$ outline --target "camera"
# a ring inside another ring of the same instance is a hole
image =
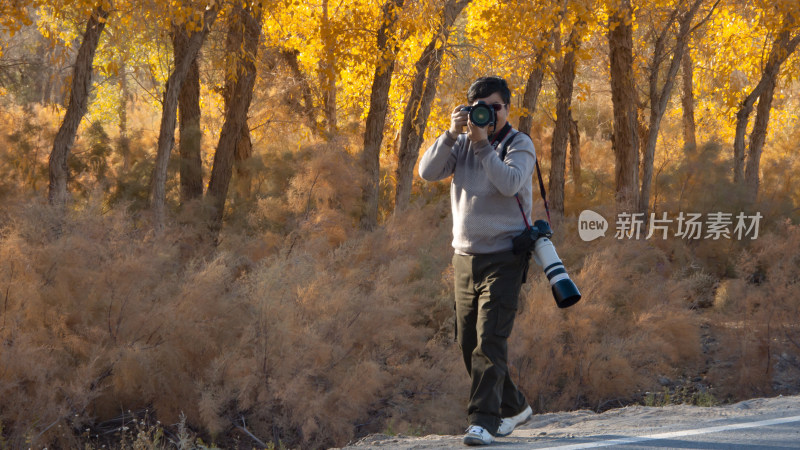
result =
[[[494,108],[483,101],[479,101],[473,106],[467,106],[462,108],[463,111],[467,111],[469,114],[469,120],[475,125],[482,128],[496,123],[496,114]]]
[[[581,299],[581,294],[574,282],[570,279],[562,262],[558,256],[552,243],[549,238],[553,235],[549,223],[543,220],[537,220],[521,234],[513,238],[513,250],[514,254],[526,253],[534,255],[534,260],[543,267],[545,274],[548,278],[555,301],[559,308],[566,308],[575,304]]]

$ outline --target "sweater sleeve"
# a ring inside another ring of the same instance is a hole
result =
[[[475,144],[475,153],[484,168],[490,181],[503,195],[512,196],[518,192],[526,181],[530,181],[535,165],[535,151],[532,140],[522,132],[510,138],[505,159],[501,160],[488,141],[482,141]]]
[[[421,158],[419,165],[419,175],[424,179],[428,181],[436,181],[446,178],[454,173],[457,158],[457,154],[462,144],[462,139],[454,139],[447,133],[443,133],[432,146],[428,148]]]

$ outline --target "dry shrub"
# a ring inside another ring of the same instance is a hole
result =
[[[37,104],[26,108],[16,106],[6,107],[0,106],[0,197],[5,201],[27,195],[42,193],[47,189],[48,179],[47,164],[52,145],[52,141],[58,127],[57,115],[53,110]]]
[[[149,409],[163,424],[177,423],[184,412],[187,424],[204,437],[225,444],[235,437],[247,440],[235,427],[243,425],[266,442],[276,433],[289,446],[312,448],[340,445],[369,432],[456,433],[463,423],[469,381],[454,342],[449,200],[437,188],[369,234],[355,229],[353,212],[360,194],[348,172],[354,160],[334,149],[318,148],[285,184],[293,187],[289,196],[264,199],[258,220],[284,222],[285,228],[264,226],[260,235],[229,226],[217,251],[185,261],[183,229],[174,226],[160,239],[141,229],[136,219],[115,210],[106,211],[99,198],[61,219],[43,206],[6,207],[0,238],[0,420],[10,445],[75,447],[81,439],[72,430],[92,429],[128,410]],[[557,223],[556,247],[585,298],[568,310],[557,310],[540,267],[532,265],[510,347],[510,367],[524,392],[538,411],[607,406],[638,401],[664,379],[687,379],[706,372],[719,395],[741,398],[745,394],[796,390],[800,333],[792,321],[799,313],[796,288],[800,273],[800,229],[789,223],[753,242],[736,264],[737,278],[726,279],[693,253],[695,248],[681,241],[603,239],[578,243],[574,219]],[[714,306],[694,310],[701,300]],[[608,218],[610,206],[596,208]]]
[[[800,330],[796,324],[800,314],[800,227],[786,221],[774,231],[761,236],[753,242],[750,250],[742,253],[737,264],[737,278],[727,281],[718,291],[711,322],[719,340],[714,352],[715,364],[708,376],[725,398],[736,399],[747,396],[797,392],[800,386],[797,381],[800,374]]]
[[[612,204],[615,196],[613,172],[614,174],[614,157],[610,142],[602,140],[583,139],[581,145],[581,185],[576,185],[571,166],[567,169],[567,176],[565,204],[565,212],[569,215],[578,215],[581,211],[588,209],[595,210]],[[536,177],[534,173],[534,199],[539,197]],[[544,156],[543,151],[537,147],[537,156]],[[542,175],[546,181],[548,176],[542,166]]]
[[[448,406],[457,404],[466,387],[448,331],[453,312],[447,276],[449,226],[439,220],[446,208],[444,201],[441,207],[411,210],[374,233],[355,236],[333,250],[327,242],[323,252],[314,238],[284,243],[281,251],[253,266],[231,249],[182,265],[178,245],[137,230],[126,215],[94,209],[71,213],[64,221],[50,215],[49,208],[34,206],[10,215],[16,218],[2,229],[0,283],[6,295],[0,325],[2,371],[0,375],[0,419],[12,444],[75,446],[70,429],[82,429],[118,416],[122,411],[150,408],[163,423],[176,423],[183,410],[190,425],[219,440],[244,418],[250,429],[262,437],[272,436],[274,426],[288,444],[315,447],[344,444],[358,434],[386,429],[451,432],[459,414]]]
[[[281,160],[276,170],[283,178],[269,180],[262,196],[248,213],[247,222],[248,228],[268,242],[271,251],[278,251],[284,238],[295,244],[299,241],[314,241],[316,252],[326,252],[339,245],[352,236],[360,209],[361,191],[360,177],[356,159],[340,145],[344,142],[336,141],[304,147],[297,155]],[[235,237],[242,230],[228,226],[224,232]]]
[[[629,241],[613,241],[610,245],[587,257],[581,270],[571,274],[584,295],[581,302],[567,310],[557,310],[546,279],[538,266],[531,266],[530,282],[524,302],[524,309],[518,317],[511,346],[511,362],[532,405],[541,412],[582,407],[603,408],[610,404],[625,403],[640,397],[644,390],[654,388],[660,376],[677,377],[692,373],[700,363],[699,322],[683,301],[680,290],[661,267],[669,264],[665,255],[645,242]]]
[[[390,421],[393,428],[402,431],[414,426],[430,431],[451,432],[455,416],[440,409],[443,404],[452,404],[454,395],[460,394],[459,383],[453,383],[456,354],[444,325],[451,319],[452,303],[441,276],[449,258],[445,238],[450,228],[438,224],[430,210],[417,210],[396,218],[379,231],[351,239],[326,255],[313,252],[319,248],[313,239],[296,243],[290,254],[265,264],[251,274],[248,295],[256,306],[255,313],[260,319],[254,331],[257,341],[250,340],[263,383],[253,384],[250,398],[268,398],[270,407],[253,410],[249,422],[267,432],[274,423],[291,432],[305,445],[314,447],[346,442],[359,433],[382,430]]]
[[[39,221],[24,217],[4,229],[1,270],[8,294],[3,317],[1,360],[5,369],[0,380],[0,395],[5,401],[0,407],[0,418],[14,433],[14,443],[41,432],[51,423],[77,428],[118,415],[121,411],[152,406],[163,420],[174,423],[182,409],[198,422],[203,405],[199,398],[214,370],[213,358],[238,339],[241,324],[247,321],[247,310],[233,287],[237,257],[226,254],[182,268],[178,261],[177,246],[150,238],[130,227],[129,218],[111,213],[104,216],[89,211],[68,217],[49,238],[29,232],[32,224]],[[212,434],[223,428],[209,418],[204,425]],[[55,439],[53,429],[39,437],[41,444]],[[37,207],[26,214],[42,216]],[[31,408],[14,408],[24,403]]]
[[[4,227],[1,264],[6,294],[2,330],[3,345],[1,354],[4,370],[0,384],[3,398],[2,421],[16,431],[15,442],[20,443],[23,436],[34,437],[50,424],[80,424],[88,418],[90,404],[101,395],[100,382],[109,377],[118,348],[108,348],[115,337],[127,341],[124,331],[129,323],[119,312],[130,299],[129,308],[140,307],[140,298],[159,277],[161,267],[168,259],[141,258],[142,252],[131,248],[134,241],[99,218],[91,216],[54,225],[49,234],[47,225],[36,231],[36,225],[57,222],[41,208],[32,207],[12,225]],[[31,408],[12,408],[24,404]],[[39,220],[44,216],[51,220]]]
[[[70,150],[68,161],[70,175],[69,188],[74,198],[85,202],[98,189],[103,190],[110,203],[124,202],[136,209],[144,209],[149,191],[147,182],[152,171],[152,150],[157,134],[157,123],[147,120],[154,117],[153,111],[139,106],[131,108],[129,119],[128,149],[125,153],[120,147],[117,127],[96,120],[84,121],[76,135],[76,139]],[[0,105],[0,197],[5,201],[14,201],[21,198],[45,196],[48,186],[48,160],[52,150],[53,140],[61,123],[64,111],[54,107],[33,104],[24,107]]]

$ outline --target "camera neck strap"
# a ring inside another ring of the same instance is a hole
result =
[[[546,197],[546,193],[540,168],[538,161],[538,158],[535,158],[535,166],[537,174],[541,197],[542,197],[549,224],[551,221],[549,207]],[[526,133],[519,131],[509,138],[506,143],[502,143],[500,155],[501,160],[504,160],[507,153],[507,146],[515,139],[518,134],[524,134],[530,138]],[[515,196],[527,228],[530,228],[530,225],[525,214],[524,209],[517,193]],[[511,127],[507,123],[506,126]]]
[[[512,127],[507,121],[503,128],[499,131],[495,132],[492,140],[492,143],[495,148],[502,143],[508,134],[512,129]],[[510,142],[514,137],[513,135],[509,140]],[[506,152],[505,147],[503,147],[503,151]],[[502,155],[503,157],[506,155]]]

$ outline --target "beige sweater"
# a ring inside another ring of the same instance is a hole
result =
[[[455,140],[445,133],[424,153],[419,165],[419,175],[427,181],[440,180],[452,175],[451,190],[451,201],[453,220],[453,247],[458,254],[484,254],[512,250],[512,239],[526,227],[514,194],[518,194],[530,224],[532,201],[532,176],[535,165],[535,152],[533,144],[529,137],[512,129],[501,142],[492,146],[488,140],[472,144],[464,133]],[[505,158],[501,160],[500,152],[504,144],[507,151]]]

